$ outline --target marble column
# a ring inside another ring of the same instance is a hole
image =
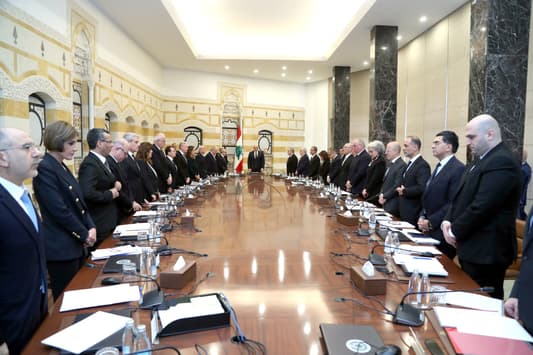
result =
[[[397,39],[398,31],[398,27],[394,26],[374,26],[371,32],[370,76],[370,97],[369,140],[382,140],[385,144],[396,138],[397,87],[398,53],[398,43]]]
[[[503,140],[514,152],[521,155],[523,143],[526,102],[526,96],[530,23],[531,0],[476,0],[471,6],[470,52],[469,111],[468,120],[482,113],[490,114],[499,122]]]
[[[333,78],[334,82],[333,89],[333,104],[334,108],[333,131],[333,148],[341,148],[344,144],[350,140],[349,134],[350,130],[350,91],[351,87],[350,82],[350,67],[343,67],[337,66],[333,68]]]

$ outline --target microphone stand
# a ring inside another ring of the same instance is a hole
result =
[[[384,256],[377,254],[374,253],[375,249],[379,246],[384,246],[381,244],[376,244],[372,249],[369,255],[369,256],[368,260],[374,265],[376,265],[383,266],[387,264],[385,259]],[[397,250],[410,252],[410,254],[425,257],[434,257],[438,255],[430,252],[418,252],[411,250],[413,249],[400,248],[395,246],[391,246],[392,250]]]
[[[151,309],[162,304],[164,301],[164,294],[159,284],[156,279],[150,276],[141,274],[135,274],[140,278],[145,279],[151,281],[155,283],[158,289],[146,292],[142,297],[142,301],[140,304],[140,309]]]

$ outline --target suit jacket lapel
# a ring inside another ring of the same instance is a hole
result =
[[[29,231],[31,235],[37,242],[38,234],[33,223],[30,218],[27,214],[18,203],[7,191],[4,187],[0,185],[0,203],[2,203],[6,206],[6,210],[11,212],[17,220],[19,220],[24,227]],[[41,227],[40,219],[37,214],[37,220],[39,231]]]

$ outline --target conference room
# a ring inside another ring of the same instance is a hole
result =
[[[476,222],[463,224],[457,208],[443,214],[443,241],[457,248],[458,256],[452,261],[433,245],[424,245],[413,258],[430,258],[440,272],[427,278],[434,293],[426,303],[411,299],[409,284],[414,271],[404,261],[423,227],[413,222],[404,232],[394,224],[405,218],[384,209],[381,202],[365,203],[363,194],[322,177],[288,176],[286,166],[291,149],[316,167],[339,158],[359,159],[360,151],[337,151],[354,141],[388,161],[388,142],[398,142],[400,160],[427,162],[428,184],[447,161],[437,157],[434,147],[441,131],[453,131],[460,142],[453,154],[470,172],[483,173],[484,153],[505,145],[506,156],[521,157],[533,142],[528,69],[531,5],[492,1],[400,2],[390,0],[294,2],[224,1],[215,2],[66,0],[24,1],[5,0],[1,5],[0,129],[16,129],[27,134],[15,142],[10,132],[0,146],[0,158],[28,152],[36,160],[54,154],[45,145],[46,128],[61,120],[75,129],[74,153],[60,164],[74,177],[87,208],[80,208],[95,224],[96,233],[103,231],[101,220],[110,214],[98,208],[87,192],[86,160],[92,156],[113,159],[125,170],[124,183],[110,185],[109,201],[121,198],[121,213],[112,229],[84,246],[89,256],[61,294],[47,293],[48,313],[21,348],[10,353],[57,353],[61,347],[48,339],[89,314],[123,320],[117,331],[122,336],[125,318],[133,318],[135,327],[143,323],[153,349],[170,345],[185,354],[256,353],[293,354],[402,352],[407,353],[459,353],[460,341],[490,338],[493,345],[527,347],[527,338],[501,340],[492,333],[472,334],[469,312],[450,316],[463,322],[444,324],[445,312],[464,311],[467,296],[496,307],[501,327],[511,320],[528,335],[528,318],[504,317],[505,301],[528,296],[521,274],[515,262],[505,277],[503,300],[490,302],[491,284],[481,284],[469,266],[480,263],[462,252],[464,230],[482,226]],[[222,310],[217,315],[192,317],[188,326],[161,334],[166,312],[191,301]],[[105,252],[122,254],[128,248],[134,248],[135,273],[104,273]],[[507,243],[526,256],[528,221],[518,223],[514,214],[511,229],[505,229]],[[104,299],[130,292],[126,301],[68,309],[68,302],[99,299],[74,292],[104,292]],[[136,166],[159,179],[144,192],[127,200]],[[47,223],[32,176],[24,177],[24,188],[30,192],[41,226]],[[497,216],[503,215],[505,188],[513,188],[510,206],[519,208],[515,185],[503,179],[496,189],[501,195]],[[476,133],[487,125],[488,151],[476,154]],[[384,252],[388,231],[403,241]],[[527,316],[530,308],[519,300],[512,315]],[[532,198],[526,186],[522,208],[529,213]],[[69,348],[71,352],[93,351],[100,340],[83,348]],[[204,174],[204,159],[213,159],[213,170]],[[417,155],[404,151],[419,138]],[[90,334],[104,336],[104,327],[92,326]],[[119,232],[130,228],[131,240],[121,240]],[[262,158],[252,172],[249,156]],[[527,153],[521,166],[516,158],[513,174],[527,163]],[[182,184],[176,184],[178,173],[186,169]],[[468,353],[483,353],[487,349],[468,348]],[[139,159],[135,144],[146,148]],[[67,340],[87,339],[74,333]],[[154,269],[140,269],[149,260]],[[521,259],[523,270],[528,267],[527,257]],[[90,131],[96,134],[95,142],[87,137]],[[356,175],[347,169],[347,181]],[[431,226],[432,231],[440,230],[440,223]],[[458,197],[453,207],[465,203]],[[16,203],[4,211],[12,214]],[[3,300],[2,310],[12,303]],[[11,270],[7,262],[0,270]],[[485,216],[484,222],[498,219]]]

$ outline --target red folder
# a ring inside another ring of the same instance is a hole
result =
[[[524,355],[533,354],[533,348],[524,341],[502,338],[464,333],[458,332],[456,328],[444,328],[457,354],[480,355],[492,355],[496,354],[501,355]]]

